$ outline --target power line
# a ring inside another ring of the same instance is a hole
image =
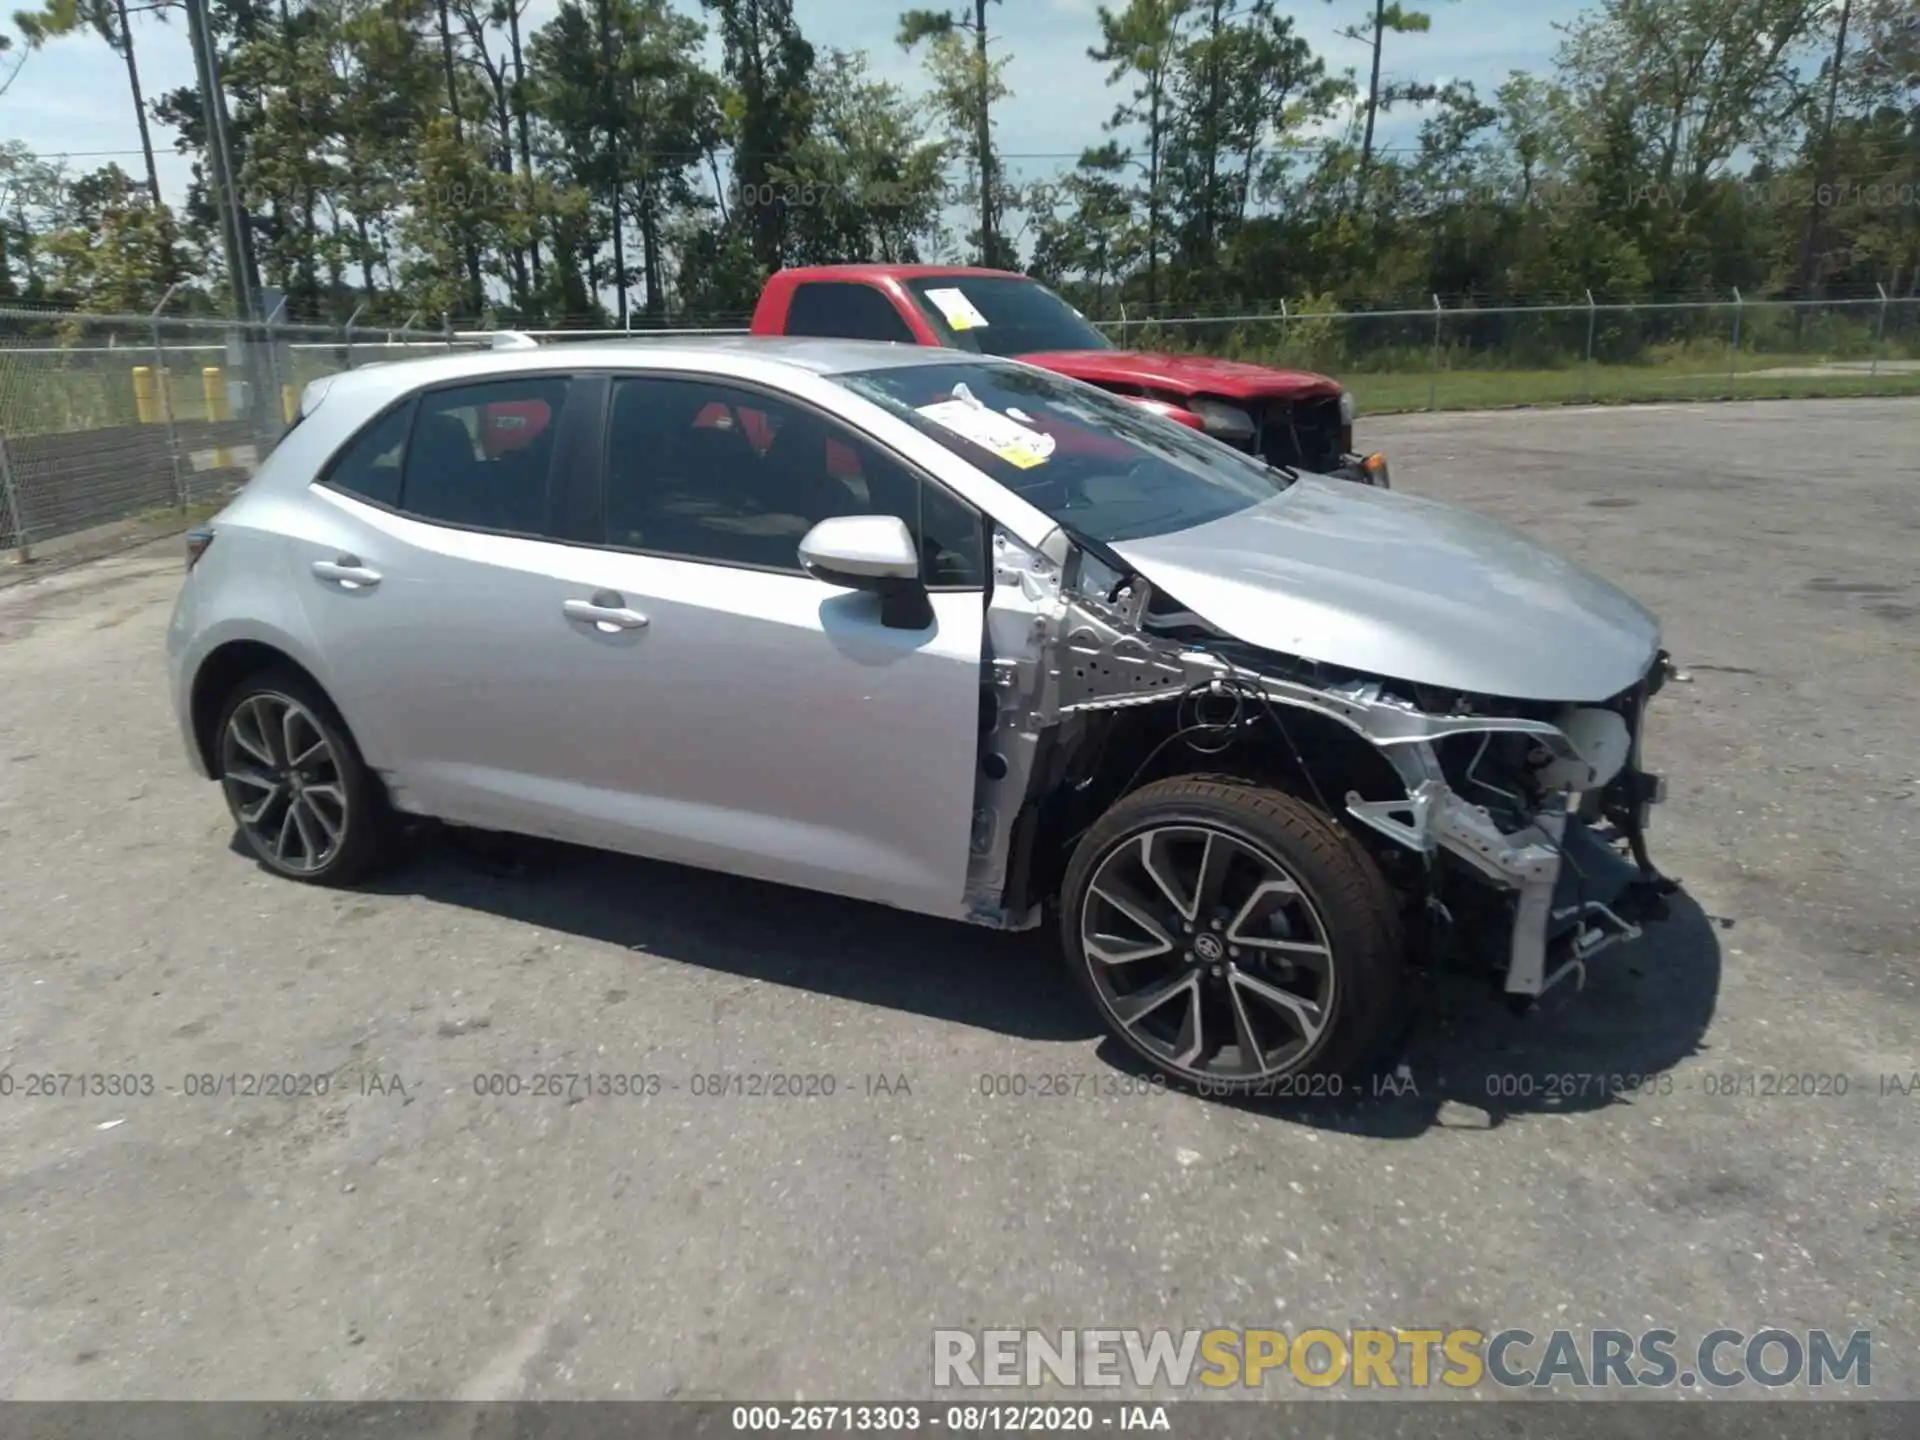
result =
[[[29,159],[42,160],[115,157],[141,157],[144,152],[137,148],[78,151],[46,152],[24,151]],[[156,150],[156,159],[163,152]]]

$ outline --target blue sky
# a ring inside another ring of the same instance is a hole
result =
[[[1050,173],[1096,141],[1120,91],[1105,86],[1105,68],[1085,56],[1097,39],[1096,0],[1004,0],[989,23],[1009,42],[1012,58],[1007,79],[1015,94],[997,110],[997,135],[1016,175]],[[30,57],[12,88],[0,100],[0,138],[21,141],[42,154],[67,153],[76,172],[115,160],[132,174],[139,175],[138,138],[123,66],[103,42],[86,35],[56,42]],[[1430,0],[1431,33],[1391,38],[1385,70],[1390,77],[1422,80],[1471,79],[1487,93],[1512,69],[1546,69],[1558,42],[1555,22],[1565,23],[1582,8],[1579,0]],[[919,62],[891,42],[903,0],[797,0],[800,23],[816,45],[867,49],[876,73],[920,90]],[[170,24],[142,15],[134,20],[143,83],[148,97],[191,82],[192,63],[178,14]],[[1363,67],[1366,50],[1334,33],[1372,12],[1366,0],[1311,0],[1291,6],[1296,25],[1333,68]],[[177,202],[189,179],[189,162],[173,154],[171,131],[156,126],[163,189]],[[1409,142],[1416,115],[1388,116],[1381,144]],[[551,14],[554,0],[534,0],[530,22],[536,26]],[[683,9],[696,10],[695,0],[678,0]]]

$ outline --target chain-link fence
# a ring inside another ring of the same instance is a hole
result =
[[[1097,322],[1116,343],[1130,348],[1192,351],[1331,374],[1350,386],[1368,411],[1626,400],[1920,392],[1920,298],[1882,296],[1824,301],[1606,302],[1487,308],[1434,303],[1428,308],[1346,312],[1286,306],[1221,316],[1121,316]],[[274,324],[0,308],[0,550],[15,549],[136,517],[205,514],[244,483],[283,432],[307,382],[344,369],[487,344],[490,332],[444,326],[437,330]],[[567,329],[527,332],[545,343],[638,336],[639,330]],[[679,334],[741,334],[741,327],[655,327]]]
[[[1196,352],[1335,375],[1350,385],[1368,410],[1449,409],[1491,405],[1920,392],[1920,298],[1886,296],[1815,301],[1748,300],[1736,294],[1723,301],[1578,303],[1521,307],[1449,306],[1436,297],[1429,307],[1366,312],[1292,308],[1217,316],[1123,317],[1098,322],[1115,342],[1132,348]]]
[[[37,542],[149,515],[191,516],[215,508],[244,483],[288,426],[305,385],[321,376],[368,363],[485,342],[478,336],[353,328],[111,315],[0,308],[0,549],[17,548],[26,557]]]

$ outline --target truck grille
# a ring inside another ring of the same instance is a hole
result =
[[[1293,402],[1278,400],[1251,409],[1256,426],[1256,452],[1270,463],[1324,473],[1336,469],[1342,461],[1342,431],[1338,397],[1322,397]]]

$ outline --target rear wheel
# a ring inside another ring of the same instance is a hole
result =
[[[262,863],[281,876],[318,884],[346,886],[365,874],[382,858],[393,821],[379,782],[366,767],[343,721],[323,694],[305,678],[288,670],[267,670],[242,679],[222,708],[218,737],[221,782],[229,810],[247,846]]]
[[[1116,1038],[1171,1079],[1219,1093],[1253,1090],[1289,1076],[1346,1074],[1373,1059],[1397,1016],[1402,962],[1395,899],[1366,850],[1318,812],[1291,795],[1228,781],[1181,778],[1151,784],[1121,800],[1089,830],[1076,850],[1062,891],[1062,939],[1068,962]]]

